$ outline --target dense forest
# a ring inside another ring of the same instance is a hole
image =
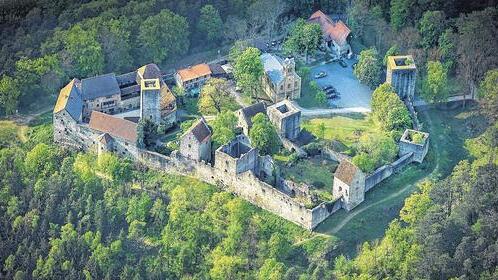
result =
[[[398,218],[392,222],[381,240],[363,245],[353,259],[338,255],[334,238],[310,238],[311,233],[257,208],[240,199],[195,179],[162,174],[110,155],[98,158],[94,155],[67,151],[53,144],[51,123],[31,127],[25,142],[0,143],[0,278],[15,279],[464,279],[498,279],[498,69],[498,9],[496,0],[436,0],[336,0],[210,0],[206,1],[172,0],[125,1],[121,0],[40,0],[8,0],[0,2],[0,115],[36,109],[38,105],[51,103],[62,85],[72,77],[85,77],[108,72],[126,72],[146,63],[155,62],[167,71],[174,62],[195,54],[232,45],[235,41],[262,38],[266,41],[285,34],[296,18],[306,18],[317,8],[344,19],[352,30],[351,44],[356,53],[367,48],[376,65],[365,65],[365,71],[383,71],[382,59],[387,54],[409,53],[414,55],[419,71],[418,90],[436,101],[427,85],[430,78],[446,77],[442,89],[480,96],[478,107],[485,119],[486,133],[465,143],[470,157],[457,165],[449,176],[436,177],[417,185],[418,190],[407,198]],[[378,86],[381,80],[365,81]]]

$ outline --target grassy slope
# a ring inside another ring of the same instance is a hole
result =
[[[339,252],[353,257],[357,251],[357,247],[366,241],[371,241],[382,237],[389,223],[399,215],[399,211],[404,203],[404,199],[412,193],[415,189],[414,183],[429,176],[442,177],[447,176],[457,162],[469,156],[463,146],[464,140],[482,133],[482,128],[478,128],[481,119],[471,110],[455,109],[457,110],[445,111],[432,110],[420,114],[428,130],[431,134],[431,148],[425,162],[419,165],[413,164],[400,173],[391,177],[366,194],[365,202],[347,214],[344,210],[339,211],[317,228],[318,233],[332,234],[340,240]],[[348,220],[344,224],[344,219]]]

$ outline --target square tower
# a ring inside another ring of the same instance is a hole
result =
[[[280,102],[268,107],[267,110],[267,114],[270,120],[275,126],[277,131],[281,137],[286,138],[292,140],[297,138],[301,130],[300,128],[301,118],[301,111],[294,106],[289,100],[284,100]]]
[[[341,161],[334,174],[333,189],[333,199],[342,199],[343,207],[348,211],[349,211],[358,205],[364,200],[365,188],[365,174],[355,165],[348,160]]]
[[[412,55],[405,55],[403,56],[389,56],[387,62],[387,69],[386,82],[390,84],[398,95],[402,100],[407,99],[413,100],[415,91],[416,75],[417,70]]]
[[[141,79],[141,87],[140,106],[141,104],[140,113],[140,118],[148,119],[149,120],[156,124],[159,124],[161,120],[160,102],[161,98],[160,90],[161,88],[160,80],[157,78],[153,79]]]

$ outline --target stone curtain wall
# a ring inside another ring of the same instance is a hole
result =
[[[392,175],[392,174],[398,172],[402,168],[412,162],[413,158],[413,153],[408,153],[401,157],[393,163],[382,166],[366,177],[365,182],[365,193],[376,185]]]
[[[165,171],[182,175],[193,176],[205,182],[221,187],[225,190],[237,195],[255,205],[310,230],[314,229],[320,223],[333,213],[341,208],[341,201],[324,202],[312,209],[308,209],[302,204],[297,202],[288,195],[282,192],[268,184],[261,181],[250,171],[235,175],[213,167],[210,164],[202,162],[196,163],[177,156],[174,152],[171,157],[165,156],[157,153],[144,150],[139,150],[139,160],[149,167],[159,170]]]

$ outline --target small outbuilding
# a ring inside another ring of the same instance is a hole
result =
[[[186,158],[197,161],[202,161],[211,162],[211,137],[212,133],[205,120],[202,118],[196,122],[185,134],[181,136],[180,142],[179,149],[180,154]]]
[[[342,198],[343,206],[347,211],[349,211],[358,205],[364,200],[365,188],[365,175],[358,167],[348,160],[342,160],[336,170],[334,175],[333,188],[333,198],[338,199]]]

